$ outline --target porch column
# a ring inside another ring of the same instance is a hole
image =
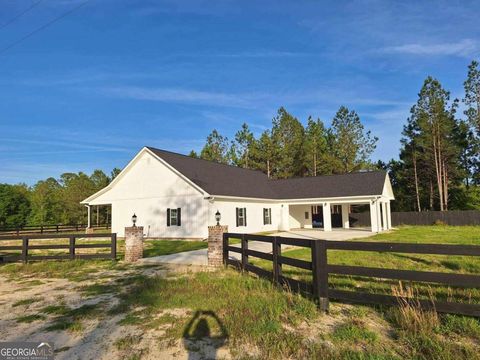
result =
[[[331,207],[330,203],[326,202],[327,203],[323,203],[323,219],[324,231],[332,231],[331,218]]]
[[[387,229],[391,230],[390,229],[392,228],[391,217],[391,212],[390,201],[388,201],[386,202],[387,216]]]
[[[378,224],[377,207],[376,202],[377,201],[374,200],[370,201],[370,208],[371,228],[371,232],[375,232],[374,233],[378,232]]]
[[[381,203],[379,199],[376,200],[377,216],[377,232],[381,232],[382,230],[382,222],[381,207]]]
[[[344,230],[349,228],[349,209],[350,205],[348,204],[342,204],[342,222]]]
[[[387,219],[387,204],[384,200],[381,204],[382,206],[382,227],[383,231],[388,230]]]
[[[87,228],[90,228],[91,226],[91,209],[90,205],[86,205],[87,207],[87,214],[88,212],[87,221]]]

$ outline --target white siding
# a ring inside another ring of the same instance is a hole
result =
[[[215,199],[213,202],[209,203],[208,225],[215,225],[215,214],[217,210],[221,213],[221,225],[228,225],[228,232],[245,233],[254,233],[258,232],[278,230],[281,220],[281,204],[263,201],[240,201]],[[247,226],[236,226],[236,207],[241,208],[246,208],[247,222]],[[271,208],[272,225],[263,225],[263,208]]]
[[[137,225],[145,227],[145,234],[150,237],[183,238],[207,238],[207,225],[208,203],[200,192],[148,152],[143,152],[128,170],[122,173],[121,178],[107,191],[89,203],[90,205],[101,204],[112,204],[112,230],[120,236],[124,236],[124,228],[131,225],[131,217],[135,212],[138,218]],[[168,208],[182,208],[181,226],[167,226],[166,212]]]
[[[289,216],[289,225],[290,229],[301,228],[312,228],[312,222],[311,205],[290,205]],[[305,215],[306,211],[308,214],[308,219],[305,219]]]

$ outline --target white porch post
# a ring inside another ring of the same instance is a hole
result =
[[[87,228],[90,228],[91,226],[91,209],[90,205],[86,205],[87,207],[87,214],[88,212],[87,221]]]
[[[385,230],[383,231],[388,230],[387,219],[387,201],[386,203],[385,201],[381,203],[382,207],[382,225],[383,223],[382,229]]]
[[[381,203],[379,199],[376,200],[377,216],[377,232],[381,232],[382,230],[382,222],[381,207]]]
[[[371,232],[375,232],[374,233],[378,232],[378,224],[377,207],[375,199],[370,202],[370,208],[371,228]]]
[[[349,228],[349,204],[342,204],[342,222],[344,230]]]
[[[391,219],[391,212],[390,201],[388,201],[386,202],[387,216],[387,229],[391,230],[390,229],[392,228]]]
[[[332,231],[331,218],[331,208],[330,203],[326,202],[324,203],[323,204],[323,219],[324,231]]]

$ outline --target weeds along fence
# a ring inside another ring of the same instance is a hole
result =
[[[91,259],[116,259],[117,237],[115,232],[110,234],[86,234],[52,235],[8,236],[0,236],[0,263],[15,262],[22,262],[26,263],[30,261],[47,260],[53,259],[58,260]],[[94,249],[95,251],[99,249],[108,250],[107,252],[95,253],[81,253],[76,250],[83,250],[88,249]],[[31,253],[35,250],[35,254]]]
[[[480,246],[470,245],[417,244],[376,242],[315,240],[269,236],[229,233],[225,233],[223,239],[223,260],[225,265],[231,265],[238,269],[256,274],[260,277],[268,279],[279,285],[286,286],[294,291],[310,294],[318,301],[320,309],[328,310],[329,299],[365,304],[388,305],[399,305],[399,300],[406,301],[415,300],[419,306],[425,309],[433,309],[440,312],[480,317],[480,305],[467,303],[451,302],[441,302],[419,299],[400,299],[396,296],[336,289],[329,287],[329,275],[344,275],[442,284],[454,287],[467,287],[480,288],[480,276],[466,274],[389,269],[358,266],[333,265],[328,263],[328,250],[363,251],[386,253],[408,253],[438,255],[480,256]],[[311,261],[308,261],[282,256],[281,245],[289,245],[311,249]],[[312,282],[301,281],[284,276],[282,272],[282,265],[287,265],[312,272]],[[248,245],[250,241],[258,241],[272,244],[272,253],[267,253],[249,249]],[[273,262],[273,271],[269,271],[249,263],[249,256]],[[241,239],[240,247],[229,245],[230,239]],[[241,254],[241,260],[230,257],[230,253]]]
[[[27,225],[18,227],[12,226],[7,227],[7,226],[0,227],[0,234],[4,235],[11,234],[19,235],[24,234],[36,234],[61,233],[78,231],[87,229],[87,224],[56,224],[54,225]],[[105,224],[93,225],[89,226],[94,229],[106,229],[106,230],[110,229],[110,224]]]

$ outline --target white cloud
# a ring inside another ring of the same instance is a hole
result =
[[[251,106],[254,99],[252,96],[237,94],[233,94],[218,92],[201,91],[188,89],[168,88],[150,88],[130,86],[121,86],[105,88],[102,91],[108,95],[124,98],[165,102],[173,102],[194,104],[198,105],[221,106],[247,108]]]
[[[477,55],[480,51],[480,42],[470,39],[463,39],[463,40],[456,42],[429,44],[412,43],[396,46],[387,47],[383,48],[383,52],[388,53],[395,53],[426,56],[432,55],[435,56],[454,56],[469,57]]]

